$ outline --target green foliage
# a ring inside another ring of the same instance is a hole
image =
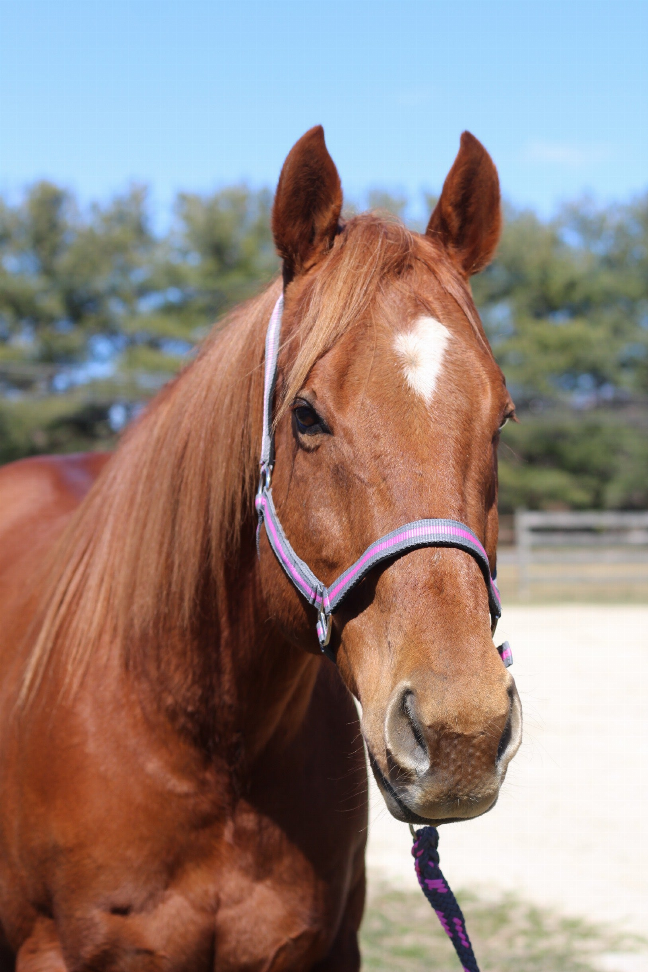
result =
[[[627,401],[630,395],[647,392],[648,330],[648,197],[627,206],[598,211],[587,201],[567,207],[556,220],[545,224],[530,212],[509,213],[496,261],[474,283],[475,297],[495,351],[522,408],[536,399],[544,403],[563,403],[577,408]]]
[[[138,304],[151,291],[150,269],[155,263],[156,244],[148,226],[145,191],[138,187],[102,208],[96,204],[86,216],[81,215],[71,195],[48,183],[39,183],[30,190],[21,204],[13,209],[4,204],[0,213],[0,319],[5,343],[23,348],[23,357],[30,361],[62,364],[83,360],[88,352],[88,338],[95,334],[120,335],[125,314],[134,312]]]
[[[180,339],[193,343],[205,334],[213,322],[229,308],[254,294],[276,274],[278,266],[270,230],[271,196],[266,190],[254,193],[244,187],[232,187],[208,197],[181,193],[174,206],[174,222],[167,238],[160,241],[154,275],[156,288],[147,301],[124,321],[126,331],[135,334],[144,331],[153,338]]]
[[[110,426],[108,415],[112,401],[77,392],[68,396],[49,396],[41,398],[26,397],[17,401],[0,401],[0,464],[34,455],[46,453],[75,452],[111,448],[117,439]]]
[[[178,370],[216,318],[266,284],[279,269],[270,232],[271,194],[237,185],[206,196],[183,193],[177,197],[167,232],[153,231],[147,191],[139,185],[103,204],[82,209],[71,193],[44,181],[31,187],[16,205],[0,198],[0,394],[0,462],[39,452],[94,448],[112,444],[117,430]],[[641,508],[648,503],[648,195],[624,206],[602,208],[585,199],[566,207],[554,220],[544,222],[531,212],[509,210],[497,259],[472,285],[488,334],[516,402],[521,424],[506,427],[500,450],[500,508]],[[409,203],[405,197],[375,190],[368,194],[369,207],[403,216]]]
[[[509,424],[504,431],[500,448],[500,508],[502,512],[511,512],[520,507],[540,509],[572,508],[577,509],[648,509],[648,415],[619,414],[605,410],[593,410],[583,413],[553,410],[541,415],[523,414],[520,425]]]
[[[639,508],[648,506],[647,394],[648,390],[648,196],[627,205],[598,210],[588,199],[566,207],[555,220],[544,224],[532,213],[510,211],[496,261],[474,283],[474,294],[495,354],[505,372],[522,424],[506,428],[500,451],[500,506],[507,513],[518,507],[539,508]]]
[[[175,202],[173,223],[166,234],[153,233],[146,189],[136,186],[102,206],[94,204],[84,213],[71,194],[45,181],[31,187],[16,206],[0,200],[0,390],[5,399],[0,409],[0,462],[41,452],[95,448],[112,445],[119,422],[132,416],[178,369],[218,316],[265,285],[279,269],[270,234],[270,197],[267,191],[254,192],[241,185],[205,197],[183,194]]]

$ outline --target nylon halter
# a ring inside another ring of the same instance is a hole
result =
[[[463,523],[450,519],[423,519],[408,523],[377,540],[367,548],[361,557],[328,586],[319,580],[304,561],[295,553],[283,530],[274,505],[271,488],[271,480],[274,463],[274,439],[272,417],[283,306],[283,294],[277,301],[268,326],[265,345],[264,403],[260,482],[255,504],[259,519],[259,531],[264,522],[268,540],[280,564],[297,589],[318,611],[316,629],[321,649],[332,661],[336,660],[329,646],[333,614],[352,589],[380,562],[400,556],[414,549],[430,546],[458,548],[472,555],[479,565],[486,584],[493,632],[501,613],[500,599],[495,580],[491,575],[488,556],[477,536]],[[510,649],[506,643],[498,649],[506,666],[512,663]]]

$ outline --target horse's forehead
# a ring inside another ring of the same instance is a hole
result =
[[[442,371],[448,345],[451,340],[451,330],[434,316],[423,314],[416,317],[408,328],[394,335],[393,346],[399,367],[409,387],[413,391],[429,404],[433,398],[439,377]]]
[[[423,309],[418,302],[404,302],[383,316],[378,315],[367,325],[352,329],[339,343],[331,363],[332,379],[357,386],[358,379],[363,379],[362,386],[365,394],[369,383],[375,382],[382,392],[390,389],[393,394],[400,389],[406,394],[413,394],[427,404],[431,403],[438,391],[445,372],[449,367],[455,376],[472,361],[473,353],[478,358],[483,357],[474,339],[471,325],[456,312],[448,312],[441,306],[435,309],[435,313]]]

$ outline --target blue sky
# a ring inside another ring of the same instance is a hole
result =
[[[648,0],[508,0],[325,0],[0,0],[0,190],[11,193],[43,176],[66,184],[86,198],[104,198],[134,180],[150,182],[157,211],[162,213],[177,189],[204,191],[243,179],[256,186],[275,184],[285,153],[310,125],[322,123],[348,195],[358,198],[369,188],[381,187],[415,196],[423,189],[438,191],[455,154],[462,129],[467,128],[483,141],[498,165],[505,196],[549,215],[559,202],[590,191],[599,201],[622,200],[648,188]]]

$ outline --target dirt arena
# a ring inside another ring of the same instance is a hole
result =
[[[515,677],[524,707],[525,727],[523,746],[512,764],[496,808],[481,819],[440,829],[442,866],[451,884],[488,894],[511,890],[532,901],[648,936],[648,606],[571,605],[551,607],[517,606],[506,609],[497,633],[498,640],[509,639],[513,650]],[[368,863],[371,883],[389,881],[401,887],[416,887],[409,850],[412,843],[407,826],[391,819],[374,787],[372,799]],[[621,956],[613,969],[648,972],[648,958],[629,956],[625,966]]]

